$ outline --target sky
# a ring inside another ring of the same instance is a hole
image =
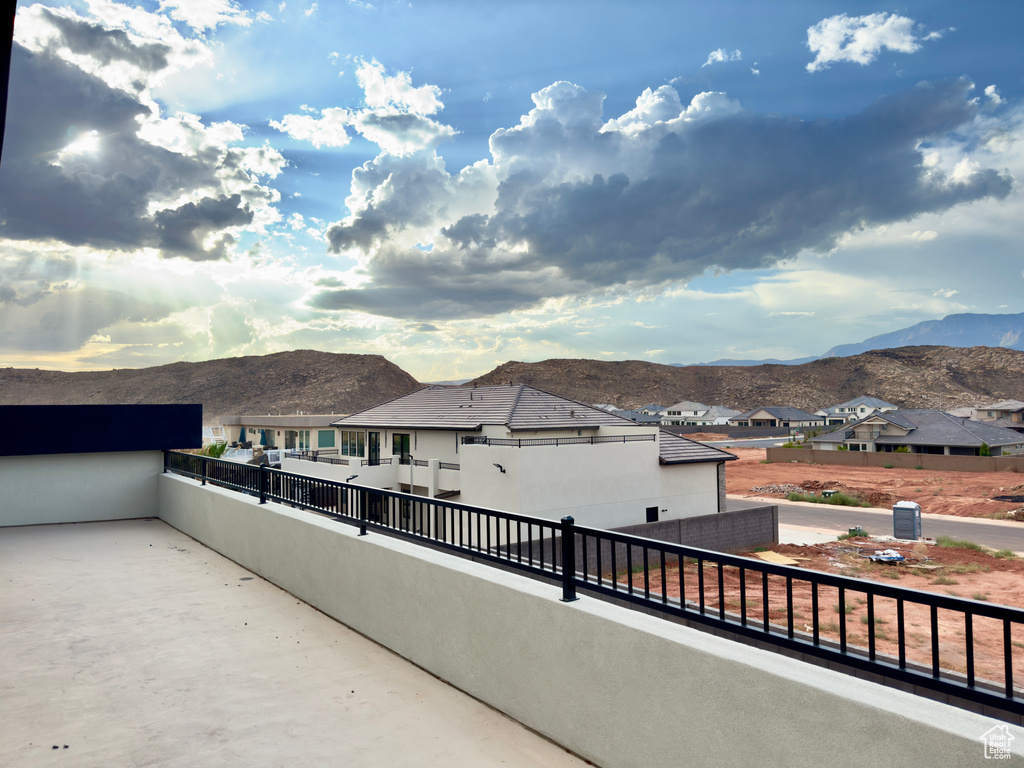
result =
[[[137,367],[302,349],[383,355],[423,382],[474,377],[510,360],[569,358],[695,363],[727,358],[797,358],[957,312],[1023,313],[1024,68],[1021,63],[1024,3],[929,0],[890,6],[856,2],[670,2],[571,0],[557,2],[164,0],[130,4],[85,0],[65,3],[18,2],[5,139],[0,167],[0,366],[85,370]]]

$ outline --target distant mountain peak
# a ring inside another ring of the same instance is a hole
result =
[[[936,320],[927,320],[906,328],[875,336],[858,343],[841,344],[830,349],[822,355],[787,360],[769,359],[723,359],[697,364],[705,366],[748,366],[777,364],[798,365],[820,359],[851,356],[875,350],[912,346],[979,347],[999,347],[1024,351],[1024,313],[1007,314],[959,313]]]

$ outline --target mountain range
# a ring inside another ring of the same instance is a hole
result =
[[[606,403],[629,409],[656,402],[667,407],[684,399],[748,410],[758,406],[787,405],[812,411],[863,395],[876,396],[902,407],[947,409],[982,405],[1005,399],[1024,399],[1024,351],[1006,348],[918,346],[868,351],[858,355],[825,358],[800,365],[720,366],[673,366],[640,361],[603,361],[580,359],[560,359],[529,363],[510,361],[462,386],[527,384],[586,403]],[[205,424],[215,424],[223,414],[348,414],[402,395],[423,386],[409,374],[379,355],[353,355],[301,350],[274,354],[134,369],[69,373],[34,369],[0,369],[0,405],[99,403],[203,403]]]
[[[798,365],[824,358],[850,356],[873,350],[923,345],[958,347],[988,346],[1024,350],[1024,313],[1014,314],[989,314],[964,313],[949,315],[939,320],[925,321],[910,327],[875,336],[858,343],[841,344],[830,349],[822,355],[787,360],[771,359],[752,360],[722,359],[699,365],[724,366],[749,366],[769,364]]]

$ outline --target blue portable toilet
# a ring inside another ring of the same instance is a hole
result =
[[[921,538],[921,506],[915,502],[909,501],[899,501],[893,507],[893,534],[895,538],[907,540],[917,540]]]

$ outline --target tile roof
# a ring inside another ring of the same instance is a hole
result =
[[[1011,399],[998,402],[990,405],[980,406],[976,409],[979,411],[994,410],[999,410],[1016,411],[1024,409],[1024,402]]]
[[[1024,442],[1021,434],[996,426],[991,423],[972,421],[932,409],[903,409],[896,411],[874,413],[865,418],[846,425],[832,432],[812,438],[813,442],[842,442],[853,437],[853,428],[870,419],[882,419],[911,431],[905,435],[879,435],[873,442],[884,445],[938,445],[978,447],[984,442],[991,446],[1009,445]]]
[[[612,413],[640,424],[648,424],[661,425],[662,416],[655,414],[653,415],[644,413],[639,410],[615,410]]]
[[[737,456],[726,451],[662,430],[659,436],[659,463],[664,464],[674,464],[700,462],[736,460]]]
[[[759,407],[732,418],[736,420],[742,420],[747,419],[757,412],[763,411],[768,413],[777,419],[785,421],[821,421],[821,417],[793,407],[768,406],[770,407]]]
[[[832,407],[834,408],[859,406],[862,405],[877,409],[888,407],[889,408],[897,407],[893,404],[878,398],[866,396],[861,396]]]
[[[339,427],[365,427],[456,430],[474,431],[485,425],[506,425],[511,431],[569,429],[595,429],[605,426],[621,427],[636,424],[615,414],[525,385],[457,387],[434,386],[425,388],[340,419],[333,424]]]

